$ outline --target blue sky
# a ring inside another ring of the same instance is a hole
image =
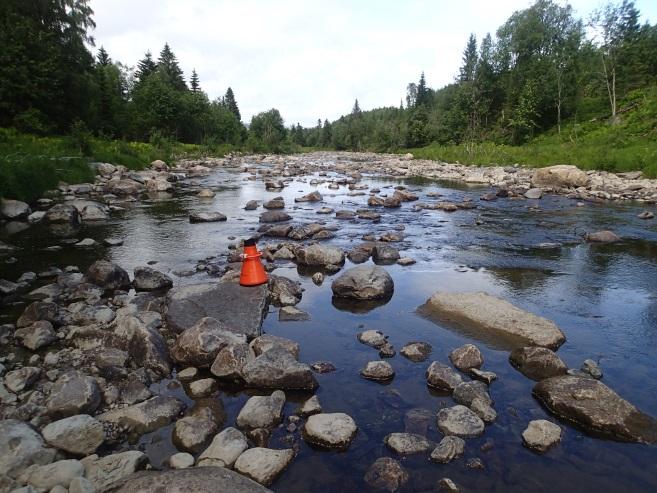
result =
[[[228,85],[233,88],[245,122],[254,114],[276,106],[288,124],[314,125],[318,118],[332,120],[350,111],[356,97],[362,109],[399,105],[408,82],[416,81],[423,70],[431,87],[440,87],[452,81],[459,68],[463,49],[471,32],[480,39],[488,32],[493,33],[515,11],[532,5],[531,0],[396,0],[275,0],[232,0],[90,0],[97,26],[94,35],[97,47],[104,45],[112,58],[134,66],[149,48],[156,57],[166,41],[171,45],[188,79],[194,67],[199,74],[202,88],[213,98],[223,95]],[[636,0],[635,4],[643,14],[643,21],[657,22],[657,0]],[[572,0],[571,4],[579,16],[586,18],[603,3],[597,0]]]

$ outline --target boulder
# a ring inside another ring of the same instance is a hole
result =
[[[9,372],[5,375],[4,382],[7,388],[14,393],[20,393],[23,391],[28,389],[37,381],[41,374],[41,368],[26,366]]]
[[[458,403],[470,407],[471,403],[478,397],[482,399],[488,404],[492,404],[492,400],[488,392],[488,388],[486,384],[477,380],[470,380],[472,381],[463,382],[456,386],[453,392],[453,399]]]
[[[194,456],[188,453],[182,452],[173,454],[168,461],[169,466],[173,469],[185,469],[193,466],[195,461]]]
[[[509,357],[510,364],[527,377],[533,380],[538,381],[555,376],[566,374],[568,369],[564,362],[550,349],[540,347],[531,346],[513,349]]]
[[[70,371],[59,377],[55,382],[52,388],[50,396],[46,404],[49,414],[55,417],[66,417],[81,414],[91,414],[99,407],[101,400],[101,396],[99,387],[96,379],[77,371]]]
[[[615,243],[621,241],[621,238],[612,231],[605,230],[587,234],[585,237],[586,241],[594,243]]]
[[[214,466],[231,468],[239,456],[249,447],[246,439],[242,432],[232,427],[228,427],[214,437],[209,447],[202,452],[197,461],[197,466]]]
[[[343,251],[335,247],[317,244],[314,244],[301,249],[297,253],[297,260],[300,264],[315,267],[338,266],[344,264],[345,257]]]
[[[388,362],[384,361],[369,361],[366,365],[360,372],[363,377],[370,380],[381,381],[387,381],[393,378],[395,374],[394,370]]]
[[[149,267],[136,267],[134,270],[134,278],[133,285],[136,290],[143,291],[163,290],[171,288],[173,286],[173,282],[171,278],[163,273]]]
[[[173,397],[155,396],[143,402],[119,409],[110,410],[97,416],[98,421],[117,424],[126,427],[132,434],[139,435],[150,432],[167,425],[176,418],[184,410],[185,406],[181,401]]]
[[[63,450],[74,455],[85,456],[93,454],[96,450],[105,440],[105,433],[102,424],[91,416],[84,414],[69,417],[51,423],[42,429],[42,435],[48,444],[58,449]]]
[[[464,454],[465,442],[462,438],[451,435],[444,437],[430,455],[430,460],[439,463],[448,463]]]
[[[252,287],[244,287],[232,282],[210,283],[189,285],[174,288],[168,292],[166,300],[166,321],[171,329],[179,333],[195,325],[200,318],[211,317],[217,320],[236,334],[243,334],[250,338],[258,336],[268,305],[268,290],[267,285]]]
[[[234,381],[239,381],[243,380],[243,367],[249,362],[253,361],[256,356],[252,348],[247,343],[241,343],[237,344],[231,344],[220,349],[209,371],[218,378]]]
[[[193,326],[187,329],[178,336],[171,350],[171,356],[179,364],[198,367],[209,367],[214,361],[220,350],[230,345],[246,343],[245,335],[232,333],[224,324],[213,318],[206,317],[201,319]]]
[[[249,449],[242,453],[235,463],[234,469],[245,476],[265,486],[271,485],[275,480],[287,467],[291,462],[295,455],[294,451],[290,449],[280,450],[276,450],[259,447]]]
[[[259,356],[265,352],[275,347],[283,348],[293,355],[295,359],[299,359],[300,349],[299,344],[295,341],[289,339],[268,334],[264,334],[256,338],[250,343],[250,347],[253,349],[255,356]]]
[[[533,172],[532,181],[532,185],[537,187],[570,188],[574,188],[583,187],[587,185],[589,181],[588,174],[575,166],[569,165],[556,165],[537,169]]]
[[[645,443],[657,443],[657,420],[642,412],[600,381],[589,378],[567,375],[548,378],[539,382],[533,387],[533,394],[546,408],[559,417],[576,424],[589,433],[621,441]]]
[[[448,436],[452,435],[463,438],[473,438],[481,435],[484,431],[484,422],[471,410],[465,406],[461,405],[457,405],[452,407],[440,409],[437,415],[437,421],[438,427],[443,434]]]
[[[392,296],[394,289],[394,283],[391,277],[386,270],[379,266],[363,265],[349,269],[332,282],[332,287],[333,295],[338,298],[346,298],[360,300],[365,300],[386,299]]]
[[[0,217],[9,220],[21,220],[26,218],[31,213],[31,209],[27,203],[16,200],[4,199],[0,199]]]
[[[36,322],[30,326],[18,329],[14,332],[14,336],[20,343],[22,345],[33,351],[49,345],[58,340],[57,335],[54,330],[52,324],[47,321],[44,320]]]
[[[376,245],[372,251],[372,258],[376,264],[392,264],[401,258],[398,250],[388,245]]]
[[[271,223],[287,221],[291,219],[290,215],[282,211],[278,210],[269,210],[264,212],[260,214],[259,222],[264,223]]]
[[[286,398],[284,393],[280,390],[276,390],[269,396],[254,396],[249,399],[241,410],[236,419],[236,423],[239,428],[246,429],[266,428],[271,429],[282,421],[282,413]]]
[[[80,224],[81,221],[79,212],[73,205],[62,203],[54,206],[47,211],[44,217],[44,220],[50,223],[57,224],[66,224],[75,226]]]
[[[263,203],[263,207],[269,210],[274,210],[281,209],[285,208],[285,203],[283,197],[276,197]]]
[[[92,455],[82,460],[85,468],[85,476],[93,485],[96,491],[116,491],[113,489],[106,489],[109,485],[125,478],[137,471],[144,468],[148,463],[148,459],[144,453],[137,451],[131,450],[125,452],[113,454],[100,458],[95,455]],[[133,493],[138,490],[127,490]]]
[[[131,285],[128,273],[118,265],[104,260],[100,260],[93,263],[86,272],[86,276],[87,281],[100,287],[106,290],[115,290],[120,289],[129,290]]]
[[[322,409],[319,401],[317,396],[314,395],[308,399],[303,403],[298,412],[303,416],[307,416],[315,414],[321,413]]]
[[[30,304],[16,322],[16,327],[21,328],[31,326],[40,321],[47,321],[56,326],[62,325],[63,319],[59,306],[52,302],[37,301]]]
[[[523,310],[503,300],[482,292],[476,293],[457,293],[437,292],[425,304],[420,307],[420,312],[431,318],[435,318],[450,325],[456,326],[473,335],[514,347],[521,345],[533,345],[556,349],[565,341],[565,337],[561,330],[551,321]]]
[[[319,385],[307,364],[298,362],[290,352],[281,347],[275,347],[260,355],[254,360],[244,365],[243,370],[244,379],[248,387],[284,389],[313,390]]]
[[[462,382],[462,377],[451,368],[439,362],[433,361],[426,372],[427,384],[431,387],[441,390],[452,391]]]
[[[524,193],[524,197],[528,199],[541,199],[543,195],[543,190],[539,188],[531,188]]]
[[[128,353],[131,359],[139,366],[145,367],[153,371],[162,376],[167,376],[171,371],[171,362],[167,345],[163,337],[158,331],[156,327],[147,326],[140,318],[133,316],[122,316],[117,319],[116,327],[113,334],[113,342],[122,350]]]
[[[394,452],[401,455],[410,455],[424,453],[430,450],[433,445],[427,438],[421,435],[409,433],[391,433],[384,438],[384,443]]]
[[[298,304],[302,297],[302,291],[300,283],[285,277],[281,276],[272,275],[270,281],[270,302],[275,306],[292,306]]]
[[[222,222],[227,220],[227,216],[218,212],[194,212],[189,215],[189,219],[190,223],[199,223],[218,222]]]
[[[479,349],[474,344],[466,344],[452,351],[449,355],[450,360],[456,368],[462,371],[468,371],[474,368],[478,369],[483,365],[484,359]]]
[[[534,420],[529,423],[527,428],[522,433],[523,442],[527,447],[540,453],[544,453],[550,448],[558,443],[561,439],[562,431],[561,427],[547,420]]]
[[[365,482],[372,488],[376,490],[385,490],[390,492],[394,492],[402,488],[409,481],[409,474],[399,462],[389,457],[381,457],[374,462],[368,469],[364,477]]]
[[[244,207],[244,210],[255,210],[258,208],[259,204],[257,200],[251,200],[247,202]]]
[[[57,452],[53,449],[47,448],[38,432],[24,422],[13,419],[0,420],[0,477],[6,477],[17,478],[28,466],[48,464],[53,461]]]
[[[295,202],[316,202],[324,200],[321,194],[321,193],[317,191],[314,191],[301,197],[295,198]]]
[[[121,179],[119,180],[112,180],[108,182],[107,188],[107,192],[117,195],[121,196],[130,195],[138,195],[145,189],[143,184],[131,179]]]
[[[426,360],[432,351],[432,347],[430,344],[423,342],[410,342],[403,346],[400,351],[401,355],[414,362],[421,362]]]
[[[62,487],[67,491],[73,479],[84,475],[84,466],[79,460],[61,460],[47,465],[36,466],[30,469],[26,476],[27,483],[32,486],[41,491],[53,491],[57,486]]]
[[[176,421],[172,436],[172,441],[178,450],[181,450],[194,453],[199,451],[201,447],[218,429],[218,425],[208,408],[202,408],[208,411],[205,413],[198,413],[195,415],[186,416]]]
[[[307,239],[313,237],[313,238],[323,232],[324,232],[324,226],[320,224],[316,223],[311,223],[296,227],[295,227],[288,233],[288,237],[293,240],[299,241]]]
[[[322,413],[309,416],[303,429],[303,437],[305,441],[326,448],[344,450],[348,448],[356,434],[357,430],[356,424],[352,418],[346,414],[342,413]]]

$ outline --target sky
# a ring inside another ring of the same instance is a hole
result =
[[[257,113],[277,107],[288,126],[298,122],[305,126],[314,126],[319,118],[333,120],[350,112],[356,97],[362,110],[385,106],[399,106],[409,82],[416,81],[424,70],[429,87],[438,88],[452,82],[460,66],[462,53],[470,32],[480,40],[487,32],[494,33],[514,11],[526,8],[532,4],[530,0],[165,0],[90,0],[94,12],[96,49],[103,45],[113,59],[134,67],[149,49],[156,59],[165,42],[173,49],[188,80],[194,68],[198,73],[202,89],[213,99],[222,96],[229,86],[233,89],[245,124]],[[643,15],[642,21],[657,22],[657,0],[634,0]],[[584,18],[601,5],[600,0],[570,0],[577,15]]]

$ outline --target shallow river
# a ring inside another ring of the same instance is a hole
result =
[[[201,181],[204,186],[221,188],[214,199],[197,199],[195,189],[180,188],[175,196],[135,203],[106,223],[81,228],[75,238],[124,238],[123,246],[80,250],[66,244],[60,252],[44,252],[42,248],[62,243],[39,225],[1,238],[20,247],[15,265],[0,263],[1,277],[16,281],[22,272],[75,264],[83,269],[99,258],[111,259],[129,271],[150,261],[178,284],[206,281],[208,274],[196,271],[197,261],[227,253],[229,244],[251,235],[258,226],[259,211],[242,211],[245,202],[283,195],[295,222],[325,221],[340,227],[331,243],[347,249],[359,244],[364,233],[404,229],[404,241],[391,244],[418,262],[410,267],[386,266],[396,282],[394,297],[384,305],[354,312],[332,305],[331,276],[318,288],[292,264],[281,263],[275,273],[300,280],[305,290],[299,308],[311,314],[310,322],[279,322],[275,308],[271,307],[262,331],[299,341],[302,362],[331,361],[339,370],[316,377],[320,384],[317,394],[325,412],[345,412],[353,417],[360,429],[348,452],[338,453],[313,449],[294,434],[301,447],[298,456],[271,488],[279,492],[336,492],[369,491],[362,478],[371,463],[381,456],[395,456],[382,442],[389,432],[404,431],[404,415],[412,408],[436,409],[452,405],[452,399],[427,388],[424,372],[433,359],[447,364],[449,351],[465,343],[476,343],[486,358],[483,369],[496,372],[499,378],[489,387],[499,419],[480,438],[467,440],[465,455],[449,464],[432,464],[424,455],[399,459],[411,476],[403,491],[432,492],[441,477],[450,477],[466,491],[525,492],[657,491],[657,447],[596,439],[563,422],[563,441],[541,457],[522,445],[521,433],[531,419],[553,419],[531,395],[533,383],[508,364],[508,350],[421,318],[415,311],[434,291],[486,291],[558,323],[568,338],[557,354],[572,368],[578,368],[586,357],[598,361],[604,373],[603,381],[642,410],[657,416],[657,222],[635,218],[642,209],[632,205],[583,205],[564,197],[548,196],[538,201],[501,199],[494,202],[478,201],[483,189],[421,180],[400,182],[365,177],[362,182],[392,194],[392,187],[403,183],[427,201],[427,192],[438,192],[451,202],[471,198],[479,205],[474,210],[413,212],[411,202],[396,210],[385,209],[380,223],[342,221],[315,213],[321,206],[354,210],[365,205],[368,195],[350,196],[346,186],[336,190],[307,184],[311,177],[298,178],[281,192],[266,192],[262,181],[249,181],[237,170],[219,170]],[[355,335],[365,327],[383,330],[397,350],[409,341],[424,341],[433,345],[433,353],[425,363],[414,363],[398,355],[389,360],[397,373],[393,381],[384,385],[363,379],[358,373],[367,361],[379,359],[377,351],[359,343]],[[162,466],[173,451],[170,426],[142,437],[138,445],[148,454],[154,467]],[[582,233],[611,228],[625,240],[613,246],[594,246],[581,242]],[[226,389],[219,392],[228,416],[226,426],[231,425],[249,394]],[[227,223],[189,224],[188,213],[199,210],[220,211],[229,217]],[[323,203],[295,205],[293,198],[317,189],[324,195]],[[289,394],[284,414],[292,414],[308,394]],[[288,448],[285,428],[276,429],[269,447]],[[12,322],[23,307],[0,308],[0,323]],[[154,386],[156,391],[172,393],[190,402],[181,389],[169,389],[165,380]],[[484,463],[484,470],[466,468],[467,460],[477,457]],[[442,438],[433,419],[427,437],[437,442]],[[541,249],[540,243],[557,243],[562,246]]]

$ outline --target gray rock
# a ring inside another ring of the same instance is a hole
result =
[[[547,420],[532,420],[522,434],[523,442],[527,447],[540,453],[544,453],[550,448],[558,443],[561,439],[562,430],[561,427]]]
[[[401,258],[398,250],[388,245],[376,245],[373,249],[372,253],[372,257],[375,263],[380,264],[390,264],[394,263]]]
[[[85,469],[85,476],[93,485],[96,491],[117,491],[113,489],[105,489],[111,484],[128,477],[135,472],[147,466],[148,460],[144,453],[132,450],[124,452],[113,454],[100,458],[94,455],[89,456],[81,461],[84,465]],[[139,490],[126,490],[132,493]]]
[[[317,244],[314,244],[301,249],[297,253],[297,260],[300,264],[313,267],[340,266],[344,263],[345,257],[343,251],[335,247]]]
[[[295,202],[316,202],[324,200],[321,194],[321,193],[317,191],[314,191],[310,193],[303,196],[299,198],[295,198]]]
[[[247,202],[244,208],[246,210],[255,210],[258,208],[259,204],[257,200],[251,200]]]
[[[594,243],[615,243],[621,241],[621,238],[612,231],[605,230],[587,234],[585,237],[586,241]]]
[[[105,441],[105,433],[101,423],[89,415],[82,414],[68,417],[48,424],[42,431],[43,437],[49,445],[72,454],[77,455],[86,456],[94,453],[99,446]]]
[[[24,470],[30,466],[48,464],[54,460],[56,453],[54,449],[47,448],[38,432],[22,421],[11,419],[0,420],[0,477],[18,478]]]
[[[520,309],[502,299],[496,298],[486,293],[457,293],[437,292],[419,309],[422,313],[461,328],[471,334],[505,345],[516,347],[520,345],[533,345],[556,349],[565,341],[565,337],[561,330],[551,321]]]
[[[441,390],[452,391],[462,382],[462,377],[451,368],[439,362],[435,361],[434,360],[427,370],[426,374],[427,384],[431,387]]]
[[[474,344],[466,344],[452,351],[449,355],[450,360],[456,368],[462,371],[468,371],[474,368],[478,369],[483,365],[484,359],[479,349]]]
[[[192,223],[222,222],[227,220],[227,216],[218,212],[194,212],[189,215],[189,222]]]
[[[41,374],[40,368],[34,367],[25,367],[8,372],[5,376],[4,383],[9,390],[15,393],[19,393],[31,387],[37,380]]]
[[[35,322],[33,325],[17,329],[14,333],[14,337],[24,346],[33,351],[49,345],[58,340],[57,336],[50,322],[44,320]]]
[[[366,365],[360,372],[363,377],[370,380],[381,381],[385,381],[389,380],[393,378],[395,374],[394,370],[388,362],[384,361],[369,361]]]
[[[465,446],[465,442],[462,438],[455,436],[445,436],[440,442],[436,448],[432,452],[430,456],[431,461],[445,464],[463,455]]]
[[[590,359],[586,359],[581,366],[581,370],[596,379],[601,379],[603,375],[602,371],[599,366],[596,362]]]
[[[191,382],[188,387],[188,394],[191,398],[195,399],[210,396],[218,390],[218,382],[213,378],[206,378]]]
[[[305,401],[300,408],[298,412],[303,416],[307,416],[315,414],[321,413],[322,409],[318,397],[315,395]]]
[[[250,343],[250,346],[253,350],[255,355],[259,356],[265,352],[275,347],[283,348],[294,356],[295,359],[298,359],[300,352],[300,347],[298,343],[292,340],[286,338],[270,335],[272,334],[265,334],[256,338]]]
[[[242,432],[232,427],[228,427],[214,437],[209,447],[202,452],[197,461],[197,466],[214,466],[231,468],[237,459],[248,447],[247,441]]]
[[[400,351],[401,355],[414,362],[421,362],[426,360],[430,354],[432,350],[432,346],[430,344],[423,342],[410,342],[403,346]]]
[[[27,218],[31,211],[30,207],[27,203],[16,200],[4,199],[0,199],[0,217],[9,220],[19,220]]]
[[[492,404],[492,400],[488,392],[488,388],[486,384],[477,380],[473,380],[471,381],[463,382],[457,385],[454,390],[453,395],[454,400],[459,404],[470,406],[473,400],[477,397],[484,399],[488,404]]]
[[[241,410],[236,419],[236,423],[238,427],[244,429],[267,428],[272,428],[282,421],[282,412],[285,401],[285,395],[281,390],[276,390],[269,396],[254,396],[249,399]]]
[[[440,491],[443,491],[451,493],[458,493],[461,491],[454,481],[449,478],[441,478],[438,482],[437,486],[439,487]]]
[[[184,452],[180,452],[172,455],[168,460],[169,466],[173,469],[185,469],[193,466],[195,461],[193,455]]]
[[[149,267],[136,267],[134,271],[134,278],[133,285],[136,290],[147,291],[168,289],[173,286],[173,282],[171,278],[163,273]]]
[[[586,173],[575,166],[569,165],[556,165],[542,168],[538,168],[534,171],[531,182],[535,186],[542,186],[560,188],[574,188],[586,186],[590,180]]]
[[[132,434],[139,435],[150,432],[167,425],[177,417],[184,410],[185,406],[181,401],[173,397],[156,396],[143,402],[123,408],[108,411],[97,416],[98,420],[104,422],[118,424],[127,428]]]
[[[306,312],[295,307],[291,306],[283,306],[279,311],[279,321],[306,321],[311,319],[310,315]]]
[[[22,287],[18,284],[4,279],[0,279],[0,296],[8,296],[17,293]]]
[[[55,224],[65,224],[75,226],[79,225],[81,221],[79,212],[75,207],[69,204],[57,204],[48,210],[44,218],[47,222]]]
[[[524,193],[524,197],[528,199],[541,199],[543,194],[543,190],[539,188],[533,188],[528,190]]]
[[[394,283],[390,275],[382,267],[376,266],[363,265],[349,269],[332,282],[332,286],[333,296],[340,298],[347,298],[359,300],[365,300],[384,299],[392,296],[394,289]]]
[[[86,278],[89,282],[98,286],[106,290],[111,290],[122,289],[126,290],[130,288],[130,280],[127,272],[116,264],[104,260],[100,260],[93,263],[86,272]]]
[[[243,367],[249,362],[253,361],[256,357],[252,348],[246,343],[231,344],[220,349],[210,369],[212,374],[221,379],[236,381],[243,380]]]
[[[258,388],[297,389],[312,390],[316,388],[318,384],[308,364],[298,362],[291,353],[281,347],[274,347],[259,356],[253,361],[246,364],[242,369],[247,386]]]
[[[298,241],[304,240],[315,236],[324,231],[324,226],[320,224],[316,223],[312,223],[293,228],[289,233],[288,236],[291,239]]]
[[[298,304],[302,297],[302,292],[300,283],[281,276],[271,276],[270,283],[270,302],[275,306],[292,306]]]
[[[234,333],[224,324],[213,318],[208,317],[200,319],[194,326],[187,329],[178,336],[171,350],[171,357],[180,364],[198,367],[210,367],[220,351],[227,346],[245,343],[247,338],[243,335]]]
[[[47,490],[51,490],[59,485],[67,489],[74,478],[83,476],[85,471],[84,465],[79,460],[61,460],[47,465],[37,466],[31,469],[27,476],[27,483],[41,491]]]
[[[73,478],[69,486],[68,493],[95,493],[96,491],[92,483],[87,479],[83,477],[80,476]]]
[[[578,425],[589,433],[621,441],[645,443],[657,443],[657,420],[639,410],[600,381],[588,378],[566,375],[548,378],[537,383],[533,389],[533,395],[557,416]]]
[[[478,416],[486,423],[490,423],[494,422],[497,418],[497,413],[492,407],[487,396],[476,396],[471,402],[469,406],[472,411]]]
[[[527,377],[533,380],[538,381],[555,376],[566,374],[568,369],[564,362],[550,349],[530,346],[526,347],[517,348],[512,351],[509,357],[510,364]]]
[[[387,337],[381,331],[370,329],[357,334],[357,338],[360,342],[369,346],[377,349],[383,347],[387,342]]]
[[[393,451],[401,455],[408,455],[424,453],[431,449],[434,445],[427,438],[421,435],[409,433],[391,433],[384,438],[384,443]]]
[[[172,440],[175,446],[180,450],[194,453],[199,451],[204,443],[218,430],[218,424],[215,420],[210,411],[206,412],[184,417],[176,421],[172,436]]]
[[[372,488],[378,490],[386,490],[390,492],[394,492],[402,488],[409,481],[409,474],[398,461],[388,457],[381,457],[374,462],[368,469],[364,477],[365,482]]]
[[[276,197],[272,199],[263,203],[263,207],[269,210],[283,209],[285,207],[285,203],[283,197]]]
[[[269,210],[260,214],[259,222],[264,223],[271,223],[287,221],[291,219],[290,215],[282,211],[278,210]]]
[[[307,442],[327,448],[344,450],[348,448],[356,434],[357,430],[356,424],[352,418],[346,414],[342,413],[322,413],[309,416],[303,429],[303,438]]]
[[[475,369],[470,370],[470,374],[476,379],[482,381],[488,385],[498,377],[494,372],[488,371],[483,371],[475,368]]]
[[[265,486],[271,485],[275,480],[287,467],[291,462],[294,457],[294,451],[290,449],[278,450],[256,447],[245,451],[236,461],[234,467],[236,471],[251,479],[252,479]]]
[[[484,431],[484,422],[470,409],[462,405],[458,405],[448,408],[444,408],[438,411],[437,420],[438,427],[444,435],[452,435],[464,438],[473,438],[481,435]]]
[[[37,301],[30,304],[25,310],[19,319],[17,320],[16,325],[19,328],[27,327],[44,320],[49,322],[56,326],[62,325],[62,316],[58,305],[51,302]]]
[[[132,360],[139,366],[145,367],[153,371],[162,376],[167,376],[171,371],[171,363],[167,346],[162,336],[156,328],[148,327],[140,318],[132,316],[123,316],[118,319],[113,335],[114,343],[118,345],[121,349],[128,352]]]
[[[266,285],[251,287],[244,287],[232,282],[219,283],[197,284],[174,288],[168,292],[166,300],[166,320],[170,328],[179,333],[195,325],[202,317],[211,317],[221,322],[233,332],[237,334],[243,334],[250,338],[259,336],[262,322],[268,306],[268,289]]]

